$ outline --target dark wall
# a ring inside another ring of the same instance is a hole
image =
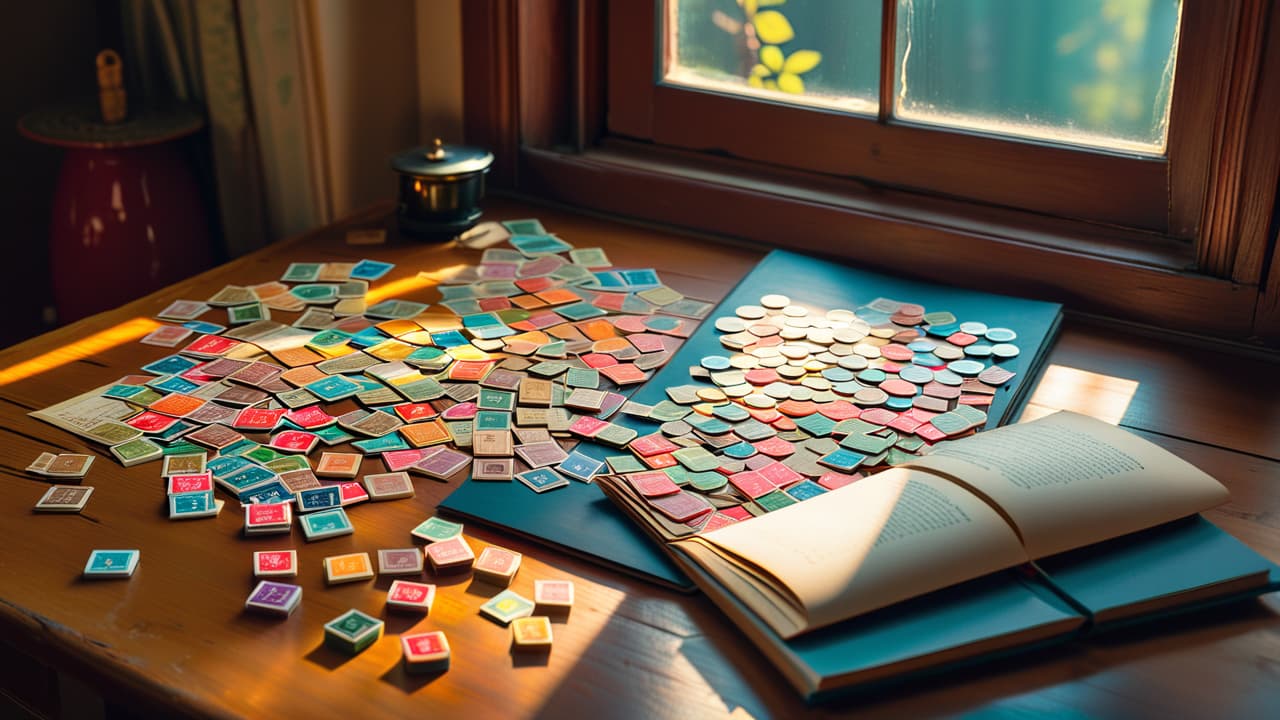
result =
[[[5,6],[4,36],[0,44],[0,155],[7,163],[0,175],[0,215],[3,219],[0,247],[4,248],[0,273],[0,346],[7,346],[45,330],[45,308],[53,304],[49,277],[48,236],[52,196],[62,152],[26,139],[16,133],[17,120],[26,112],[49,102],[96,93],[95,58],[105,37],[112,37],[117,24],[111,3],[99,3],[92,0],[41,0]],[[111,31],[103,33],[99,26],[105,19]]]

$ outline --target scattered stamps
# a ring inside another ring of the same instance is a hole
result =
[[[297,555],[295,550],[282,550],[256,551],[253,554],[253,572],[255,577],[293,577],[297,575]]]
[[[302,590],[300,586],[267,580],[261,580],[245,601],[245,608],[267,614],[286,617],[292,614],[299,604],[302,596]]]
[[[435,572],[452,572],[464,570],[472,567],[476,557],[470,546],[462,536],[458,536],[432,543],[426,547],[425,552]]]
[[[353,479],[359,475],[362,456],[358,454],[345,453],[323,452],[314,470],[315,474],[320,477]]]
[[[473,566],[475,578],[503,587],[508,587],[521,566],[522,554],[495,546],[488,546],[481,551]]]
[[[33,507],[36,512],[62,513],[79,512],[83,510],[95,488],[87,486],[78,486],[54,485],[49,488]]]
[[[299,521],[307,541],[313,541],[351,534],[354,529],[344,509],[337,508],[301,516]]]
[[[401,642],[404,668],[407,673],[436,673],[448,671],[450,664],[450,647],[443,631],[432,631],[431,632],[407,634],[401,636]]]
[[[517,651],[528,652],[549,652],[552,645],[552,626],[549,618],[545,616],[532,616],[513,619],[510,624],[513,648]]]
[[[245,536],[291,533],[295,515],[307,542],[354,533],[345,507],[361,502],[413,498],[415,475],[452,483],[469,474],[475,481],[519,482],[540,493],[613,469],[581,452],[566,452],[561,442],[590,438],[623,448],[636,433],[609,420],[626,402],[624,388],[643,381],[669,358],[711,306],[667,288],[652,269],[617,269],[600,248],[575,248],[531,218],[477,226],[463,243],[484,254],[477,265],[449,269],[430,279],[457,320],[444,325],[420,319],[427,304],[367,292],[395,268],[381,261],[291,263],[276,282],[226,286],[204,300],[176,300],[156,313],[163,323],[144,336],[142,344],[162,348],[140,371],[69,403],[80,435],[104,446],[125,467],[158,460],[171,519],[215,517],[226,502],[215,495],[228,492],[243,504]],[[433,516],[409,531],[428,546],[378,550],[378,574],[419,575],[428,559],[435,573],[474,569],[477,578],[506,588],[520,569],[521,554],[491,545],[476,556],[457,523]],[[301,604],[301,587],[278,581],[299,574],[296,550],[254,550],[253,575],[261,580],[245,602],[245,609],[287,617]],[[382,622],[354,609],[325,625],[325,644],[355,654],[381,637]],[[414,673],[447,669],[450,654],[443,632],[403,635],[406,669]],[[69,479],[85,477],[96,455],[42,453],[27,469],[34,474]],[[324,562],[326,584],[355,582],[375,576],[369,552],[329,555]],[[84,570],[85,577],[128,577],[137,566],[139,551],[96,550]],[[94,488],[56,484],[34,506],[38,512],[75,512],[84,508]],[[395,579],[388,593],[388,605],[427,611],[436,586]],[[486,604],[486,614],[504,624],[532,613],[532,602],[505,591]],[[549,646],[550,632],[535,622],[513,632],[513,643],[531,648]],[[375,228],[348,233],[349,244],[382,244],[386,231]],[[388,471],[360,476],[365,457],[384,462]],[[225,325],[199,319],[213,307],[226,314]],[[1011,341],[996,333],[991,344]]]
[[[386,601],[389,608],[425,613],[430,611],[436,595],[436,586],[432,584],[414,582],[403,580],[394,580],[388,590]]]
[[[514,461],[510,458],[484,458],[473,461],[471,475],[473,480],[488,481],[511,481],[514,476]]]
[[[201,492],[196,492],[167,495],[170,520],[178,520],[215,517],[221,509],[221,501],[217,501],[212,490]]]
[[[424,554],[420,549],[414,547],[410,548],[384,549],[378,550],[378,575],[403,575],[420,574],[424,568]]]
[[[92,550],[83,572],[83,576],[87,578],[127,578],[132,576],[140,562],[140,551],[135,549],[129,550]]]
[[[86,477],[95,456],[86,454],[74,454],[70,453],[56,454],[44,452],[25,469],[30,472],[48,477],[75,479]]]
[[[502,625],[508,625],[514,620],[532,615],[535,606],[533,602],[510,590],[504,590],[480,606],[480,613]]]
[[[432,516],[418,525],[410,531],[411,535],[430,543],[436,543],[460,537],[464,527],[461,523],[455,523],[436,516]]]
[[[363,479],[363,485],[370,499],[376,501],[409,498],[414,496],[414,489],[412,481],[407,472],[400,471],[396,472],[365,475]]]
[[[366,580],[374,577],[373,567],[368,553],[361,552],[325,557],[324,564],[326,583],[331,585]]]
[[[190,474],[179,474],[171,475],[167,478],[166,491],[168,495],[172,495],[199,492],[211,492],[214,488],[212,473],[207,471]]]
[[[567,616],[570,612],[574,603],[574,583],[569,580],[534,580],[534,601],[538,613],[554,617],[559,616]]]
[[[359,654],[381,638],[385,626],[384,622],[355,609],[351,609],[324,625],[324,645],[349,655]]]

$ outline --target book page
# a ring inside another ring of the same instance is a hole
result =
[[[897,467],[810,500],[676,544],[702,542],[745,565],[744,572],[764,572],[800,605],[808,622],[799,631],[809,631],[934,590],[1028,561],[1019,540],[1006,521],[985,502],[945,478]],[[770,624],[785,638],[799,633],[784,622]],[[753,608],[768,623],[770,608]]]
[[[931,454],[910,463],[910,467],[942,473],[972,487],[1002,509],[1015,525],[1033,560],[1147,528],[1206,510],[1229,500],[1228,490],[1210,476],[1165,450],[1126,431],[1090,417],[1068,412],[1059,412],[1032,422],[996,429],[961,440],[939,444]]]

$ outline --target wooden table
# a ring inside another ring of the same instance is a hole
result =
[[[0,352],[0,457],[0,643],[6,692],[44,714],[81,714],[71,687],[88,686],[115,712],[263,717],[501,716],[720,717],[744,711],[755,718],[840,714],[905,717],[986,710],[1004,714],[1073,711],[1089,716],[1261,716],[1280,707],[1280,599],[1271,597],[853,698],[808,710],[766,660],[703,598],[666,591],[475,524],[466,527],[475,547],[493,542],[526,553],[513,589],[530,596],[534,579],[573,578],[578,601],[568,622],[555,625],[555,648],[548,658],[510,654],[507,631],[476,614],[491,590],[471,586],[468,576],[440,579],[440,594],[429,617],[387,615],[387,637],[352,659],[321,646],[323,623],[352,607],[382,616],[387,579],[326,588],[320,571],[323,556],[407,545],[407,532],[459,483],[419,480],[415,499],[351,507],[356,534],[308,545],[298,533],[247,540],[239,533],[242,517],[230,507],[216,520],[170,522],[156,463],[127,469],[100,457],[85,482],[98,488],[82,515],[35,515],[30,508],[48,484],[22,470],[40,451],[94,451],[80,438],[25,416],[30,411],[112,381],[163,353],[136,342],[155,313],[175,298],[204,299],[226,284],[250,284],[278,278],[289,261],[387,260],[398,266],[374,288],[397,284],[393,297],[433,303],[439,294],[408,281],[419,271],[478,262],[478,252],[398,241],[370,248],[344,242],[346,229],[387,225],[388,207],[379,207],[327,228],[270,247],[163,291]],[[1274,561],[1280,561],[1280,409],[1276,358],[1070,319],[1050,359],[1052,364],[1029,412],[1068,408],[1112,419],[1210,471],[1232,489],[1233,501],[1207,516]],[[489,202],[488,219],[535,217],[576,246],[602,246],[617,266],[656,267],[667,284],[688,295],[717,301],[762,257],[762,251],[704,241],[509,201]],[[299,551],[303,604],[287,622],[243,613],[242,604],[252,586],[250,551],[291,547]],[[452,670],[440,676],[406,676],[395,636],[412,629],[445,629],[454,650]],[[140,547],[141,569],[128,581],[86,582],[78,577],[91,548]]]

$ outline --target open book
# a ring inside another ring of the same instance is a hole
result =
[[[940,625],[934,616],[952,612],[968,621],[996,611],[1010,616],[1010,628],[975,631],[967,647],[947,647],[948,656],[878,657],[866,669],[874,676],[996,650],[1105,621],[1273,588],[1271,564],[1194,515],[1228,500],[1228,491],[1207,474],[1150,442],[1088,416],[1061,413],[939,444],[931,454],[803,502],[705,533],[677,533],[647,506],[623,476],[597,480],[609,497],[658,537],[694,580],[762,646],[807,693],[829,688],[828,677],[803,662],[804,648],[894,633],[900,625]],[[1112,550],[1124,561],[1152,565],[1158,578],[1137,589],[1095,558]],[[1052,596],[1037,619],[1024,621],[1014,618],[1036,596]],[[1111,595],[1105,607],[1085,596],[1100,577]],[[1177,550],[1199,551],[1179,576]],[[848,669],[836,685],[865,679]],[[1028,573],[999,573],[1020,566]],[[1028,564],[1056,568],[1050,574]],[[1052,582],[1060,570],[1066,583]],[[1030,592],[1010,587],[1037,585]]]
[[[1062,412],[1028,424],[1009,426],[938,446],[933,454],[786,509],[675,543],[729,588],[751,585],[760,601],[751,606],[776,633],[787,638],[962,581],[1191,515],[1228,501],[1228,491],[1213,478],[1149,442],[1093,418]]]

